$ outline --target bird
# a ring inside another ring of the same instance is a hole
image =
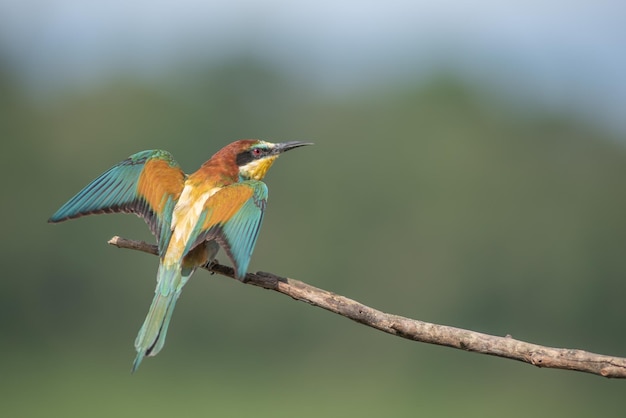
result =
[[[139,331],[134,344],[137,353],[130,372],[135,372],[145,357],[157,355],[163,347],[176,302],[184,286],[197,268],[214,261],[219,248],[223,249],[233,264],[236,278],[244,282],[263,218],[268,194],[267,186],[262,180],[277,158],[286,151],[313,144],[309,142],[295,141],[273,143],[255,139],[245,139],[230,143],[217,152],[192,174],[186,174],[168,151],[156,149],[135,153],[97,177],[63,205],[47,221],[55,223],[91,214],[110,213],[133,213],[144,219],[157,241],[159,260],[155,293],[147,315]]]

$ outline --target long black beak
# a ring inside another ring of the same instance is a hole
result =
[[[290,142],[277,143],[275,146],[272,150],[272,154],[280,154],[295,148],[303,146],[314,145],[314,144],[310,142],[292,141],[288,141]]]

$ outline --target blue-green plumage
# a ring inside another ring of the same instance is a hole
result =
[[[183,267],[180,263],[173,265],[164,265],[161,261],[157,275],[157,284],[154,297],[146,317],[135,340],[135,347],[137,354],[132,369],[133,374],[146,356],[155,356],[163,347],[176,302],[180,295],[184,286],[195,271],[196,266]],[[202,256],[209,260],[214,260],[219,248],[215,241],[201,245]]]
[[[164,266],[160,264],[157,276],[157,286],[155,294],[147,315],[135,341],[135,346],[137,355],[133,364],[132,372],[136,371],[144,357],[148,355],[155,355],[159,352],[163,345],[176,302],[182,290],[184,283],[182,278],[180,266]]]
[[[242,281],[245,277],[252,253],[256,243],[261,225],[268,195],[267,186],[262,181],[248,180],[225,187],[211,198],[217,200],[232,201],[230,194],[239,193],[238,189],[246,189],[250,196],[242,201],[240,205],[234,206],[235,210],[227,220],[210,223],[208,228],[205,224],[215,218],[220,218],[218,211],[224,210],[217,205],[207,204],[192,234],[193,239],[189,240],[184,252],[184,256],[201,241],[216,240],[225,251],[233,262],[236,272],[236,277]]]
[[[152,232],[157,238],[160,251],[164,251],[171,234],[170,226],[172,212],[176,202],[177,194],[182,187],[185,176],[178,164],[167,151],[159,150],[145,150],[132,155],[125,160],[114,166],[99,176],[80,191],[50,217],[49,222],[55,223],[91,214],[108,213],[134,213],[145,219]],[[147,165],[157,161],[164,162],[169,172],[162,174],[168,178],[170,183],[164,182],[157,187],[160,193],[158,200],[151,196],[147,196],[141,188],[143,184],[141,180]]]
[[[263,182],[257,181],[248,181],[247,184],[254,189],[254,193],[234,215],[222,226],[223,233],[219,239],[223,247],[229,255],[235,265],[237,278],[243,280],[246,274],[253,250],[255,246],[265,210],[268,191],[266,186]]]
[[[155,356],[163,347],[176,302],[184,286],[196,268],[214,259],[219,247],[223,248],[234,265],[237,279],[244,280],[262,221],[267,199],[267,187],[261,180],[280,153],[310,143],[294,142],[275,144],[257,140],[241,140],[230,144],[222,149],[193,174],[187,176],[168,152],[160,150],[150,150],[137,153],[109,169],[87,185],[52,215],[49,221],[54,223],[90,214],[105,213],[134,213],[144,219],[157,239],[160,261],[154,298],[147,315],[135,341],[136,356],[132,371],[136,370],[145,356]]]

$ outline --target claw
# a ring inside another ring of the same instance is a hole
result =
[[[204,267],[209,270],[210,275],[214,275],[215,273],[216,272],[210,270],[215,266],[219,264],[219,261],[216,259],[211,259],[213,260],[209,260],[203,267]]]

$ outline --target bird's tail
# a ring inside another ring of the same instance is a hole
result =
[[[136,371],[144,357],[149,356],[155,356],[162,348],[164,344],[168,327],[173,313],[176,302],[181,291],[185,281],[181,276],[181,267],[179,263],[167,266],[160,263],[157,279],[157,284],[154,297],[148,313],[135,341],[135,346],[137,353],[132,369],[132,373]]]

